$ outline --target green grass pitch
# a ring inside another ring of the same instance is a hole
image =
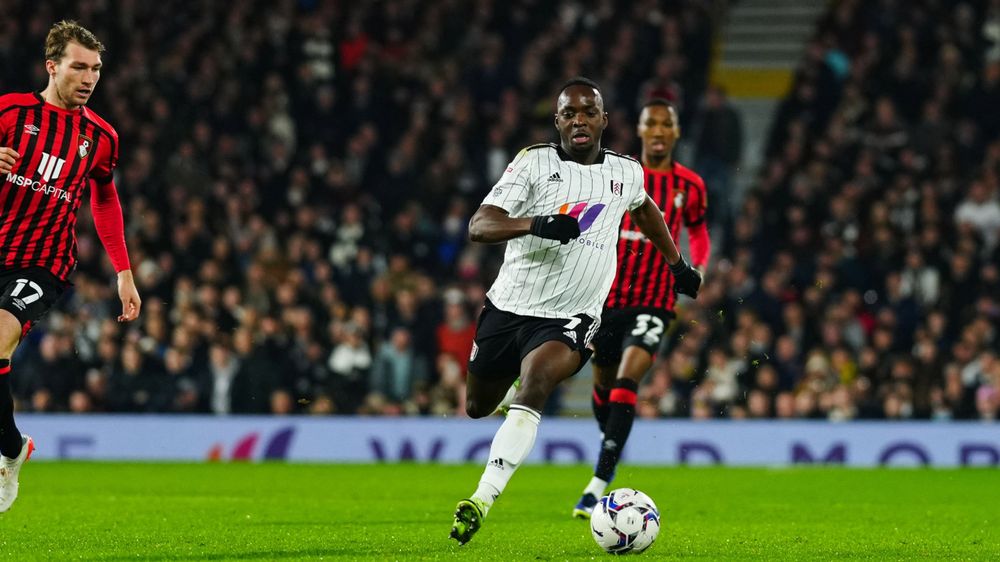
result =
[[[568,516],[591,472],[587,466],[526,466],[520,469],[475,538],[464,548],[447,539],[454,503],[472,492],[482,467],[433,465],[140,464],[32,462],[21,473],[21,495],[11,511],[0,516],[0,555],[6,560],[44,559],[241,560],[316,559],[361,560],[570,560],[611,559],[592,542],[587,524]],[[639,488],[652,496],[662,511],[664,527],[658,540],[640,559],[699,558],[709,560],[755,559],[1000,560],[1000,474],[995,470],[858,470],[838,468],[759,469],[624,467],[615,485]]]

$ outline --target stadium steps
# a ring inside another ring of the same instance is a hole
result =
[[[827,5],[827,0],[742,0],[725,15],[717,40],[711,73],[711,81],[724,87],[732,103],[743,117],[745,143],[742,164],[737,172],[735,200],[737,205],[762,163],[763,152],[777,104],[791,86],[796,65],[803,55],[804,49]]]
[[[713,81],[724,86],[731,97],[778,98],[784,95],[791,83],[793,71],[802,54],[804,46],[813,32],[816,22],[822,15],[826,4],[824,0],[743,0],[726,16],[712,72]]]

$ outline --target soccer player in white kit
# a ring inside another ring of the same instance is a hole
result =
[[[472,242],[507,244],[503,265],[490,291],[478,323],[467,379],[466,412],[473,419],[493,413],[517,378],[521,379],[505,419],[492,441],[488,462],[475,493],[458,503],[450,537],[465,545],[480,527],[485,516],[534,445],[542,409],[552,389],[577,372],[591,356],[587,346],[597,329],[602,308],[616,273],[618,229],[625,212],[665,258],[675,279],[675,291],[695,298],[701,282],[700,274],[684,261],[666,227],[662,212],[644,191],[644,170],[637,160],[601,148],[600,141],[608,120],[599,86],[587,78],[575,78],[566,83],[558,96],[555,123],[561,143],[535,145],[520,151],[470,220],[469,232]]]

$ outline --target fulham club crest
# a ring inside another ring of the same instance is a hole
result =
[[[92,140],[84,135],[80,134],[79,137],[79,142],[78,151],[81,158],[86,157],[89,153],[91,149],[92,145]]]
[[[611,192],[615,195],[621,197],[623,188],[623,182],[619,181],[611,180],[610,185]]]

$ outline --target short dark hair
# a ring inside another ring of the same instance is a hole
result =
[[[578,85],[588,86],[594,89],[603,96],[603,93],[599,85],[594,81],[588,78],[581,76],[576,76],[566,81],[562,86],[559,91],[560,94],[570,87]]]
[[[675,105],[670,101],[665,98],[659,97],[654,97],[649,99],[641,106],[640,110],[655,106],[666,107],[674,110],[675,113],[677,113],[677,109]]]

